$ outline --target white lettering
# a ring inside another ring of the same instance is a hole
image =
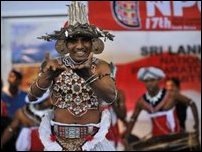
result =
[[[155,16],[156,14],[156,8],[163,14],[161,15],[167,16],[171,16],[171,8],[170,8],[171,6],[169,1],[146,1],[147,13],[148,16],[151,17]]]
[[[162,17],[153,17],[151,18],[147,18],[146,25],[147,23],[146,27],[147,29],[151,28],[154,29],[158,28],[167,29],[171,28],[171,21],[166,17],[160,18]]]
[[[188,7],[194,6],[193,5],[197,2],[195,1],[173,1],[174,16],[183,16],[183,8]]]

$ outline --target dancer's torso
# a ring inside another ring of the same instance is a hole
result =
[[[152,122],[152,135],[155,136],[163,135],[175,132],[179,132],[180,130],[180,128],[178,120],[176,116],[175,107],[174,109],[176,102],[175,104],[174,95],[170,92],[169,92],[164,89],[162,90],[160,90],[157,96],[156,100],[153,99],[149,97],[148,94],[144,94],[142,98],[142,104],[141,102],[143,109],[144,109],[148,112],[151,118]]]
[[[164,89],[163,89],[159,91],[159,96],[157,95],[158,96],[156,100],[157,101],[152,102],[150,101],[150,97],[146,96],[148,95],[146,94],[143,95],[141,100],[140,101],[140,102],[142,109],[146,110],[149,113],[157,112],[162,111],[166,111],[171,109],[175,106],[176,102],[174,99],[174,94]]]
[[[100,100],[95,94],[92,88],[88,85],[86,85],[85,80],[70,67],[75,66],[71,63],[71,59],[67,58],[61,58],[61,60],[63,64],[66,68],[66,70],[61,73],[56,79],[55,77],[54,83],[52,87],[51,96],[52,104],[53,104],[55,108],[54,113],[54,121],[70,124],[79,124],[98,123],[100,120],[101,113],[100,108]],[[98,63],[98,59],[94,58],[93,58],[93,63],[96,67]]]

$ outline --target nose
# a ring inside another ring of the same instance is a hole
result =
[[[76,49],[80,49],[79,50],[84,48],[84,45],[82,40],[80,39],[78,39],[76,47]]]

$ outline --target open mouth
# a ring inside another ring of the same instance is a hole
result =
[[[77,50],[76,55],[80,56],[84,56],[86,53],[83,51],[78,51]]]

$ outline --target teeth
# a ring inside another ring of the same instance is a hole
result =
[[[81,56],[85,54],[86,53],[82,51],[78,51],[77,54]]]

